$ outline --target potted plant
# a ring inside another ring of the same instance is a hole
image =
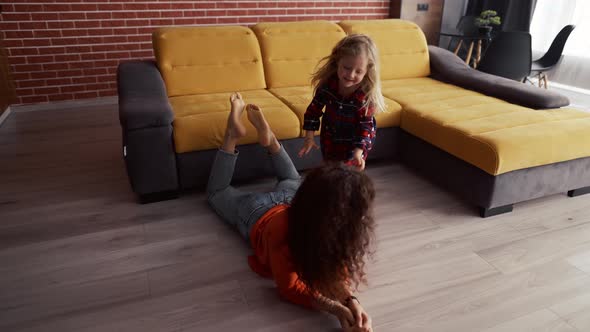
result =
[[[493,10],[483,10],[480,14],[475,20],[475,25],[478,26],[480,34],[488,36],[490,35],[492,29],[492,25],[501,25],[501,17],[497,16],[497,12]]]

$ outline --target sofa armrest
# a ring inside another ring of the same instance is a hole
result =
[[[166,126],[172,123],[174,116],[168,98],[164,82],[155,62],[153,61],[131,61],[121,63],[118,68],[117,77],[117,82],[119,101],[119,116],[122,127],[131,130],[143,128]]]
[[[140,202],[144,203],[176,197],[179,186],[176,165],[176,154],[174,148],[172,122],[174,118],[171,106],[168,100],[164,83],[155,62],[151,61],[132,61],[121,63],[118,68],[117,79],[119,99],[119,115],[122,131],[123,155],[132,189],[139,197]]]
[[[486,95],[498,98],[508,102],[535,109],[557,108],[569,105],[568,98],[552,91],[541,89],[529,84],[524,84],[519,82],[478,71],[468,66],[465,62],[450,51],[434,46],[429,46],[430,62],[432,77],[439,80],[468,89],[476,91]]]

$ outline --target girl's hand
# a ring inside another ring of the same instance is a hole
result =
[[[365,161],[363,158],[363,150],[356,147],[353,154],[352,165],[357,167],[359,171],[363,171],[365,168]]]
[[[312,137],[307,137],[305,138],[303,147],[300,150],[298,154],[299,157],[302,157],[310,152],[312,148],[319,149],[319,147],[315,142],[313,135]]]

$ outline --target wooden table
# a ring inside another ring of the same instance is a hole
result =
[[[451,37],[447,48],[449,47],[453,39],[460,39],[457,45],[455,48],[454,52],[457,56],[462,46],[467,47],[467,55],[465,61],[466,63],[476,69],[480,61],[482,56],[482,49],[488,45],[492,38],[490,36],[482,35],[466,35],[462,33],[455,33],[443,32],[439,34],[442,36]],[[475,55],[473,53],[475,47]]]

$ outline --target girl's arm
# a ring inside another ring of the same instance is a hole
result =
[[[322,116],[324,107],[327,102],[326,98],[327,98],[323,87],[318,87],[314,96],[311,102],[308,106],[304,115],[304,119],[303,128],[306,132],[306,137],[310,136],[310,134],[313,139],[313,132],[319,130],[320,126],[320,119]]]
[[[320,119],[323,114],[323,109],[326,103],[326,95],[323,91],[323,88],[319,87],[316,92],[304,115],[304,119],[303,128],[305,132],[305,136],[304,143],[298,154],[300,158],[301,157],[309,153],[312,148],[319,149],[314,140],[314,133],[319,129],[320,125]]]
[[[376,128],[375,128],[373,120],[375,108],[371,105],[359,108],[356,115],[357,117],[355,127],[355,135],[353,138],[353,145],[355,148],[354,152],[355,156],[367,155],[368,151],[372,149],[372,139],[374,136]]]

